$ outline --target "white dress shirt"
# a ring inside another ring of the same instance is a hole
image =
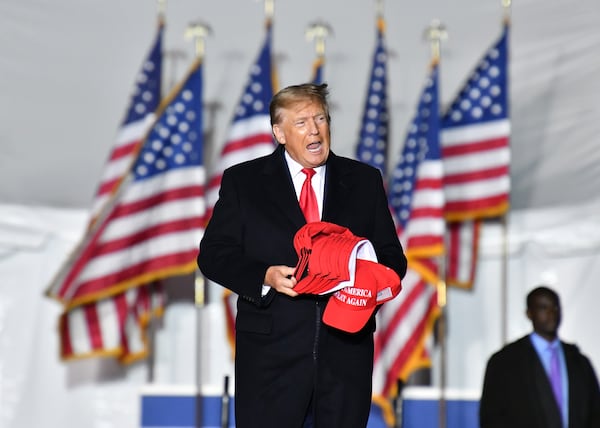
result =
[[[319,217],[322,218],[324,193],[325,176],[326,166],[322,164],[322,166],[314,168],[315,174],[312,178],[311,183],[316,195],[319,212]],[[287,151],[285,153],[285,157],[291,177],[292,178],[297,199],[299,200],[302,187],[306,177],[306,175],[302,172],[303,166],[291,158]]]

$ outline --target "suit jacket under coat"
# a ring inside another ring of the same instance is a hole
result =
[[[521,428],[562,428],[558,407],[554,398],[548,377],[528,335],[502,348],[489,359],[486,370],[480,406],[480,428]],[[596,375],[587,357],[580,353],[577,346],[562,342],[568,375],[569,413],[569,428],[589,428],[600,427],[600,392]]]
[[[336,370],[345,374],[341,377],[365,392],[367,416],[369,410],[373,351],[372,334],[375,328],[374,316],[360,332],[352,335],[321,325],[322,307],[327,303],[312,296],[303,295],[293,298],[270,290],[266,297],[260,297],[267,267],[274,265],[295,266],[298,260],[293,244],[295,233],[306,223],[298,201],[284,156],[284,146],[279,146],[272,154],[231,167],[223,173],[219,198],[200,245],[198,265],[205,276],[239,295],[236,325],[236,397],[257,395],[268,396],[269,391],[256,389],[258,385],[269,385],[271,390],[287,391],[296,395],[287,401],[301,401],[310,397],[312,380],[310,375],[314,362],[316,346],[321,347],[319,362],[334,365]],[[346,227],[356,235],[370,240],[375,249],[379,262],[393,269],[402,279],[406,270],[406,260],[391,217],[380,171],[365,164],[330,153],[326,169],[322,220]],[[270,415],[269,410],[252,409],[253,414]],[[244,406],[258,406],[269,399],[262,399]]]

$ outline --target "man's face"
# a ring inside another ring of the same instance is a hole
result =
[[[273,132],[278,142],[284,145],[286,150],[294,160],[306,168],[313,168],[324,164],[328,157],[330,149],[330,132],[328,120],[320,103],[308,100],[299,102],[291,107],[281,111],[281,119],[279,123],[273,125]]]
[[[557,337],[557,333],[561,320],[561,311],[560,304],[553,296],[546,294],[539,294],[533,297],[532,307],[527,310],[527,316],[532,322],[534,330],[537,333],[548,340],[552,340]]]

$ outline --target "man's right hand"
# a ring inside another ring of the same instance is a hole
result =
[[[296,278],[293,275],[296,268],[282,265],[270,266],[267,270],[265,275],[264,284],[269,286],[281,293],[295,298],[299,294],[293,290],[297,282]]]

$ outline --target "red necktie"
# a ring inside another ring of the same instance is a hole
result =
[[[301,190],[299,201],[300,206],[304,214],[307,223],[320,221],[320,218],[317,201],[315,193],[311,183],[312,176],[315,174],[315,170],[310,168],[303,168],[302,171],[306,176],[306,177]]]

